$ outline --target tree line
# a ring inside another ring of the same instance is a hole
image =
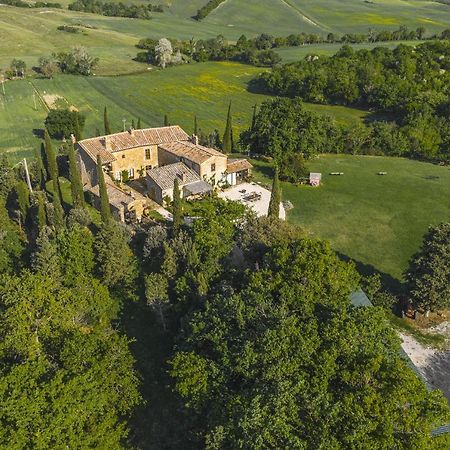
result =
[[[252,84],[252,90],[294,98],[299,98],[312,103],[348,105],[368,108],[382,117],[385,124],[374,122],[372,127],[355,127],[363,133],[350,151],[355,152],[370,153],[370,129],[376,127],[393,133],[390,144],[381,149],[375,148],[375,154],[402,155],[434,161],[449,161],[450,123],[449,119],[450,103],[450,76],[448,71],[450,56],[450,43],[446,41],[431,41],[414,48],[403,44],[392,50],[379,47],[372,50],[363,50],[355,51],[350,47],[344,46],[333,56],[310,56],[299,62],[276,67],[270,72],[262,73]],[[328,152],[340,152],[343,147],[332,138],[328,143]]]
[[[22,0],[1,0],[0,3],[1,4],[17,7],[26,8],[51,8],[62,9],[63,7],[64,6],[60,3],[56,2],[48,2],[38,1],[33,3],[29,3]]]
[[[97,0],[76,0],[76,1],[68,5],[68,9],[74,11],[79,11],[97,14],[106,16],[131,18],[140,19],[151,19],[152,17],[151,13],[156,12],[163,13],[163,5],[143,4],[130,4],[128,5],[121,2],[105,2]]]
[[[177,53],[181,56],[171,63],[176,64],[192,61],[200,62],[213,61],[234,61],[264,67],[271,67],[277,64],[281,61],[281,57],[271,49],[259,49],[255,40],[243,41],[239,41],[235,44],[226,41],[224,37],[220,35],[215,38],[204,40],[186,40],[168,39],[164,38],[164,40],[170,42],[172,52]],[[159,65],[159,55],[158,46],[161,40],[155,40],[151,38],[146,38],[139,41],[136,47],[146,51],[137,53],[135,60],[145,63]]]
[[[200,21],[207,17],[209,14],[221,4],[226,0],[209,0],[206,5],[199,9],[194,17],[197,21]]]

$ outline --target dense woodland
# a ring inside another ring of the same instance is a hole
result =
[[[321,136],[319,140],[309,141],[307,145],[297,146],[295,150],[309,156],[322,152],[343,152],[405,156],[435,161],[448,161],[450,157],[450,43],[446,41],[431,41],[415,47],[400,45],[395,49],[379,48],[355,51],[346,45],[333,57],[311,56],[302,61],[277,67],[270,72],[263,73],[253,83],[253,89],[291,98],[295,100],[274,100],[274,106],[262,107],[256,125],[256,130],[248,142],[255,152],[275,152],[272,147],[258,142],[269,118],[275,119],[279,114],[285,114],[289,118],[301,114],[316,126],[302,127],[292,134],[299,142],[311,133]],[[374,113],[374,120],[369,126],[337,127],[331,119],[320,118],[310,113],[301,112],[300,99],[313,103],[350,105],[368,108]]]

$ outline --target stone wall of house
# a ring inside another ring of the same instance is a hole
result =
[[[145,146],[112,153],[117,160],[111,163],[111,174],[114,179],[121,179],[121,173],[125,170],[129,172],[129,178],[139,178],[145,175],[147,169],[153,168],[159,166],[158,152],[158,148],[155,144],[150,146]],[[146,159],[146,149],[150,149],[150,158]]]
[[[81,174],[82,181],[83,185],[87,187],[91,187],[97,185],[98,183],[97,171],[97,167],[96,163],[92,159],[81,147],[77,147],[77,160]]]
[[[224,179],[227,166],[227,156],[214,156],[209,159],[201,164],[199,174],[202,179],[209,183],[216,185]]]

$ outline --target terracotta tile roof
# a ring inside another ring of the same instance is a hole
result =
[[[126,206],[132,203],[136,200],[143,200],[146,198],[136,191],[131,188],[129,193],[115,185],[113,181],[105,174],[105,181],[106,183],[109,202],[110,204],[119,208],[122,205]],[[99,190],[99,185],[90,188],[89,191],[97,197],[100,197]]]
[[[128,131],[114,134],[86,139],[78,142],[79,146],[83,148],[92,159],[96,160],[99,153],[103,163],[108,163],[115,160],[114,153],[120,151],[148,145],[157,145],[177,141],[188,141],[189,137],[187,133],[178,126],[171,126],[167,127],[152,128]]]
[[[248,160],[244,159],[229,159],[228,161],[226,173],[234,173],[249,169],[253,167],[251,163]]]
[[[227,157],[224,154],[214,149],[194,144],[189,141],[182,142],[171,142],[158,145],[162,149],[176,155],[176,156],[185,158],[196,163],[201,164],[211,158],[215,156],[222,157]]]
[[[200,181],[200,177],[196,173],[181,162],[171,164],[148,170],[146,175],[150,178],[163,190],[169,189],[173,188],[175,179],[177,176],[179,179],[179,184],[180,188],[188,184]]]

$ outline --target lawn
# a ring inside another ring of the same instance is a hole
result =
[[[429,225],[450,220],[450,168],[399,158],[340,155],[324,155],[309,163],[309,170],[323,173],[323,185],[318,188],[303,186],[298,187],[283,182],[283,196],[294,204],[294,209],[288,213],[288,220],[299,225],[312,235],[329,240],[335,250],[357,261],[363,270],[370,271],[374,269],[384,274],[387,280],[391,279],[400,280],[411,256],[419,247],[423,236]],[[267,164],[256,161],[255,178],[269,184],[271,171]],[[330,176],[329,172],[343,172],[344,176]],[[380,171],[387,171],[387,176],[376,175]]]
[[[47,111],[36,94],[36,111],[34,108],[33,85],[42,97],[47,94],[56,94],[66,98],[68,106],[73,105],[86,116],[86,126],[84,132],[84,138],[95,135],[97,127],[102,133],[103,127],[103,107],[108,106],[111,125],[115,131],[123,130],[123,118],[130,127],[132,119],[141,118],[143,126],[162,126],[164,114],[168,114],[171,123],[182,125],[190,134],[193,130],[193,116],[197,115],[200,128],[209,132],[217,129],[223,134],[228,104],[232,101],[235,137],[250,124],[253,105],[269,98],[263,95],[247,92],[247,84],[262,69],[251,66],[225,62],[195,64],[161,70],[156,69],[143,74],[114,77],[100,77],[58,76],[51,80],[40,79],[15,81],[5,83],[6,98],[0,90],[0,149],[18,157],[27,154],[39,145],[39,141],[33,134],[32,130],[42,128]],[[359,121],[366,115],[365,111],[337,106],[307,105],[307,107],[318,112],[333,115],[340,123]]]

